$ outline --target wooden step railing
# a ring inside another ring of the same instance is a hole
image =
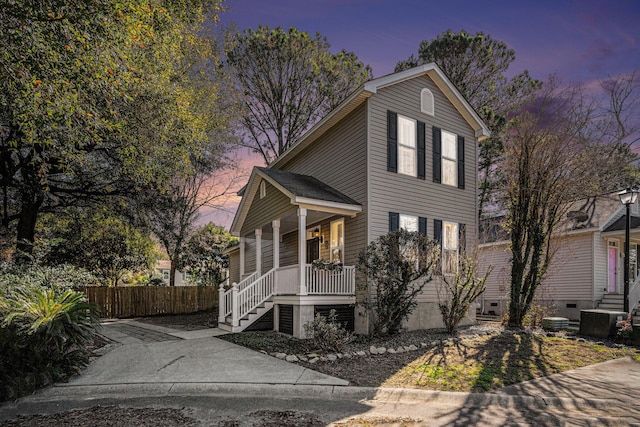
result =
[[[275,273],[276,269],[272,269],[241,290],[236,288],[232,288],[232,326],[238,326],[240,320],[273,296],[275,281]]]
[[[233,305],[232,290],[235,288],[242,290],[253,283],[258,277],[258,272],[254,272],[238,283],[233,283],[231,287],[227,290],[225,290],[223,284],[220,285],[219,290],[219,322],[224,323],[226,317],[232,314]]]

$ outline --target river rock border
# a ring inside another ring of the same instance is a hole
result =
[[[475,339],[483,335],[516,335],[518,334],[556,336],[579,342],[587,342],[592,344],[603,345],[610,347],[625,348],[625,345],[608,341],[603,341],[581,337],[566,335],[562,332],[550,332],[539,330],[534,331],[526,329],[516,331],[512,330],[494,331],[487,331],[483,333],[472,334],[461,337],[453,337],[426,342],[421,342],[419,345],[413,344],[402,346],[390,347],[371,345],[368,350],[363,350],[338,353],[319,354],[316,352],[312,352],[304,354],[290,354],[279,352],[273,352],[269,353],[260,349],[261,353],[272,356],[291,363],[306,362],[310,364],[314,364],[320,362],[333,362],[342,359],[348,359],[373,356],[381,356],[387,354],[396,354],[416,351],[420,349],[432,348],[441,345],[447,346],[467,340]]]

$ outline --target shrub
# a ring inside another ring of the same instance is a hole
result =
[[[523,326],[531,328],[541,328],[543,318],[548,317],[554,316],[557,312],[557,308],[553,302],[537,302],[534,300],[529,309],[527,313],[523,318]]]
[[[362,304],[368,309],[373,310],[373,328],[372,332],[373,336],[393,335],[399,332],[403,322],[408,318],[417,305],[416,298],[420,294],[426,283],[432,280],[432,271],[438,260],[438,243],[417,232],[411,232],[401,229],[382,236],[370,243],[366,250],[360,254],[358,267],[367,277],[373,292],[367,291],[367,298]]]
[[[460,322],[468,312],[470,307],[475,301],[486,289],[485,282],[491,270],[490,268],[483,277],[477,277],[477,259],[468,257],[462,256],[461,255],[456,273],[452,274],[443,274],[442,279],[444,290],[438,292],[438,304],[446,330],[451,334],[456,334],[458,326]]]
[[[342,352],[347,344],[353,340],[353,334],[345,329],[337,320],[336,310],[331,309],[327,318],[318,313],[313,321],[309,322],[304,325],[305,332],[307,336],[311,336],[312,342],[314,347],[328,352]]]
[[[87,302],[83,294],[67,288],[74,287],[72,283],[53,280],[53,276],[38,274],[38,268],[34,267],[32,272],[20,273],[19,269],[0,275],[0,352],[3,362],[0,366],[0,400],[6,400],[34,390],[39,387],[58,381],[77,371],[88,362],[87,344],[91,342],[98,323],[95,307]]]

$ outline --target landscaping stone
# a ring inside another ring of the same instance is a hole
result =
[[[295,355],[287,355],[285,358],[286,361],[289,362],[298,362],[299,360],[299,358]]]
[[[388,349],[387,352],[391,354],[395,354],[397,352],[392,348]]]
[[[396,353],[404,353],[405,351],[406,350],[402,347],[398,347],[396,350]]]
[[[337,353],[336,355],[338,359],[341,359],[345,356],[341,353]]]
[[[375,346],[371,346],[369,350],[370,353],[375,355],[378,354],[378,350]]]
[[[287,356],[287,354],[283,353],[277,353],[275,356],[276,358],[281,359],[285,359]]]
[[[327,360],[330,361],[335,361],[337,360],[337,356],[334,354],[328,354],[326,357]]]
[[[353,355],[352,353],[347,353],[349,352],[343,354],[344,359],[345,358],[350,359],[354,356]]]
[[[319,357],[320,361],[325,362],[328,360],[327,357],[323,356],[321,356]]]
[[[378,354],[382,354],[386,353],[387,349],[384,347],[379,347],[377,348]]]
[[[425,348],[429,346],[427,343],[422,343],[420,344],[421,348]]]
[[[414,351],[418,350],[418,346],[417,348],[416,346],[412,344],[407,347],[404,348],[407,349],[410,351]]]
[[[366,356],[366,353],[363,351],[357,351],[356,353],[357,355],[363,357],[361,356]]]
[[[431,346],[436,346],[440,344],[440,343],[437,339],[436,341],[432,341],[431,344]]]
[[[309,360],[310,365],[311,364],[314,364],[318,362],[319,360],[319,358],[317,357],[315,357]]]
[[[586,339],[582,338],[577,338],[577,340],[575,341],[582,343],[586,343],[587,341]]]

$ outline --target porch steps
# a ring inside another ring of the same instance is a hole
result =
[[[218,323],[218,327],[223,330],[234,333],[243,331],[256,321],[262,317],[266,313],[273,308],[274,304],[272,301],[266,301],[252,311],[248,313],[245,317],[241,318],[239,322],[239,326],[233,327],[232,324],[232,316],[227,316],[224,323]]]
[[[604,294],[602,301],[598,305],[598,309],[606,310],[619,311],[623,311],[624,303],[624,296],[621,294],[614,294],[608,293],[610,294]]]

